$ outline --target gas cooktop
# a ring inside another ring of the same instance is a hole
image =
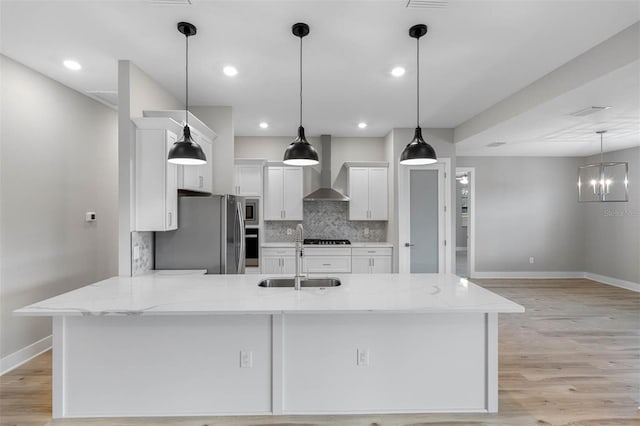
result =
[[[349,245],[351,241],[344,239],[304,239],[303,244],[308,245]]]

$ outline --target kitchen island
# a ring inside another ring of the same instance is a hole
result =
[[[498,399],[497,340],[498,313],[524,312],[521,306],[453,274],[338,274],[342,286],[331,288],[262,288],[257,285],[266,275],[193,275],[187,276],[150,274],[136,277],[114,277],[17,310],[16,315],[53,316],[53,417],[162,416],[252,414],[322,414],[428,412],[496,412]]]

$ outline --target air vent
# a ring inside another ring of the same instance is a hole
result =
[[[501,146],[506,144],[506,142],[493,142],[495,143],[491,143],[485,146],[489,147],[496,147]]]
[[[446,8],[448,5],[448,0],[408,0],[406,4],[406,8]]]
[[[151,0],[149,1],[153,4],[160,5],[191,5],[193,1],[189,0]]]
[[[611,106],[591,106],[586,108],[585,108],[570,114],[571,116],[580,117],[589,115],[606,110],[611,108]]]
[[[95,99],[104,104],[113,108],[117,108],[118,104],[118,96],[117,92],[113,91],[88,91],[87,94],[91,97]]]

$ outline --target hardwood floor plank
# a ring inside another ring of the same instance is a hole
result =
[[[632,426],[640,423],[640,294],[583,279],[541,280],[474,280],[473,281],[526,307],[525,314],[499,314],[499,396],[500,412],[496,414],[433,414],[334,416],[278,416],[107,419],[83,419],[51,420],[51,353],[47,352],[0,378],[0,426],[65,426],[70,425],[103,426],[131,426],[174,425],[179,426],[306,425],[376,426],[435,425],[501,425],[510,426],[531,425]]]

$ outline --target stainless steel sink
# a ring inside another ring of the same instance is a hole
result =
[[[341,285],[340,280],[336,278],[324,277],[319,278],[305,278],[301,280],[301,287],[308,287],[321,288],[330,287],[336,287]],[[258,285],[261,287],[269,288],[284,287],[294,287],[294,278],[269,278],[261,281]]]

